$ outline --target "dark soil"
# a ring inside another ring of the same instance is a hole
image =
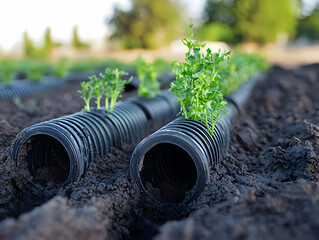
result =
[[[80,181],[57,190],[36,190],[27,184],[31,178],[25,167],[25,161],[19,161],[18,167],[9,157],[10,145],[16,134],[22,129],[35,123],[78,111],[83,107],[77,91],[79,84],[70,85],[66,88],[23,99],[24,109],[19,109],[11,102],[0,102],[0,221],[0,239],[183,239],[318,239],[319,233],[319,71],[319,65],[312,65],[293,70],[286,70],[276,66],[257,87],[248,103],[234,124],[230,147],[220,166],[211,170],[210,182],[196,202],[189,208],[186,217],[184,212],[169,220],[164,218],[171,215],[167,212],[160,212],[148,207],[136,186],[128,177],[129,158],[135,146],[129,146],[124,151],[115,149],[105,157],[91,164],[86,174]],[[123,94],[123,98],[135,95],[134,91]],[[30,101],[36,102],[36,106],[27,106]]]

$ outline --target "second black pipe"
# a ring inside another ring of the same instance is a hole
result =
[[[213,167],[219,164],[223,155],[227,150],[229,143],[232,122],[242,107],[243,107],[257,82],[262,79],[262,75],[258,75],[251,78],[236,91],[232,93],[228,96],[229,102],[226,107],[226,112],[215,126],[213,136],[207,129],[206,124],[200,121],[186,119],[181,117],[171,122],[146,138],[139,143],[132,154],[130,165],[130,173],[131,177],[137,184],[144,196],[154,204],[160,207],[165,205],[181,207],[189,204],[197,198],[209,180],[209,170]]]

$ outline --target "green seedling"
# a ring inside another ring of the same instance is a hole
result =
[[[176,80],[171,83],[171,90],[176,96],[181,107],[180,114],[184,116],[188,119],[192,119],[201,121],[205,123],[207,128],[211,134],[213,134],[215,125],[226,112],[224,110],[227,103],[223,98],[223,95],[220,91],[222,79],[219,74],[219,65],[229,58],[230,51],[222,53],[219,51],[214,53],[208,48],[204,54],[199,51],[206,45],[193,40],[194,34],[192,29],[193,25],[190,25],[188,29],[188,37],[182,40],[183,44],[188,47],[188,51],[186,54],[185,62],[180,62],[176,61],[172,62],[176,76]],[[209,121],[212,123],[210,127]]]
[[[102,81],[99,78],[94,75],[89,77],[90,81],[90,83],[93,87],[92,92],[93,90],[93,96],[94,96],[96,100],[95,102],[98,109],[102,108],[101,107],[101,99],[103,95],[103,85]]]
[[[23,103],[20,97],[14,97],[13,99],[13,103],[15,104],[17,108],[21,110],[27,108],[25,107],[34,108],[36,105],[36,101],[33,99],[29,100],[26,105],[24,104]]]
[[[236,52],[230,59],[229,61],[225,62],[220,65],[220,74],[223,80],[221,87],[221,92],[224,94],[228,94],[233,91],[237,89],[240,85],[246,81],[252,76],[256,74],[261,71],[265,71],[268,70],[268,66],[265,60],[260,56],[256,54],[251,54]]]
[[[105,103],[106,110],[108,110],[111,114],[115,106],[117,100],[120,95],[120,93],[124,90],[124,86],[128,84],[133,78],[134,77],[131,77],[127,80],[122,80],[121,77],[129,74],[125,71],[121,71],[116,68],[113,70],[106,68],[104,76],[103,74],[102,81],[104,82],[104,86],[105,98],[106,98]]]
[[[111,82],[113,77],[113,72],[110,68],[106,68],[104,74],[100,73],[100,77],[103,84],[102,83],[103,92],[105,96],[105,108],[108,112],[109,110],[109,102],[112,95],[112,86]]]
[[[60,58],[58,62],[54,67],[54,74],[59,77],[64,77],[68,72],[68,60],[65,58]]]
[[[21,110],[22,108],[23,110],[24,106],[21,100],[22,99],[18,97],[14,97],[16,98],[13,98],[13,102],[16,106],[17,108]]]
[[[113,70],[106,67],[104,75],[101,73],[99,77],[93,75],[89,77],[90,81],[81,83],[82,87],[82,91],[78,91],[82,94],[82,98],[85,100],[85,105],[84,110],[89,111],[90,107],[90,99],[95,96],[96,101],[95,101],[97,109],[101,109],[101,101],[103,94],[105,97],[105,109],[111,113],[115,106],[117,100],[120,95],[120,93],[124,90],[124,86],[129,83],[132,79],[132,77],[127,80],[122,80],[121,77],[128,74],[124,71],[117,70],[117,68]]]
[[[141,57],[139,57],[137,61],[137,75],[140,80],[140,84],[138,90],[138,94],[145,97],[149,98],[153,98],[157,96],[160,92],[160,84],[157,79],[157,72],[153,63],[148,63]]]
[[[5,61],[5,60],[0,63],[0,83],[6,84],[6,85],[11,83],[13,79],[13,64],[9,61]]]
[[[82,89],[83,90],[79,91],[82,95],[82,97],[85,103],[83,110],[90,111],[90,101],[92,97],[94,92],[94,88],[90,82],[86,82],[85,81],[81,82]]]

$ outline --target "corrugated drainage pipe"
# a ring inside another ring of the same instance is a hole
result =
[[[148,119],[151,123],[153,128],[158,128],[162,126],[175,118],[179,111],[179,107],[177,104],[177,99],[175,95],[167,91],[162,91],[161,94],[154,98],[138,97],[134,97],[127,100],[135,104],[142,109],[145,113]]]
[[[112,114],[102,110],[83,111],[48,121],[36,124],[21,131],[17,136],[11,147],[11,156],[13,160],[17,161],[26,159],[28,169],[33,178],[32,183],[37,186],[41,185],[46,186],[46,184],[57,186],[65,185],[78,180],[84,174],[88,167],[89,163],[93,161],[96,155],[103,157],[109,151],[111,147],[116,147],[120,148],[127,144],[131,144],[141,139],[147,128],[147,119],[143,111],[134,104],[127,102],[117,104]]]
[[[45,76],[41,82],[34,82],[26,80],[15,80],[11,83],[7,85],[0,84],[0,100],[4,100],[11,99],[16,97],[20,97],[35,93],[35,92],[39,92],[64,86],[66,83],[61,79],[56,77],[50,76]]]
[[[137,184],[144,196],[157,206],[173,205],[178,206],[184,206],[189,204],[195,200],[201,193],[205,185],[209,180],[209,170],[211,167],[219,164],[223,155],[227,150],[230,140],[231,124],[237,113],[237,108],[243,106],[247,100],[255,84],[261,79],[261,74],[252,78],[245,83],[235,92],[229,95],[229,96],[235,104],[227,103],[227,113],[223,116],[215,127],[214,133],[212,136],[207,129],[205,124],[199,121],[185,119],[182,117],[176,119],[141,141],[135,149],[132,155],[130,165],[130,173],[131,177]]]

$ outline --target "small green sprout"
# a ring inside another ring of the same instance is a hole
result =
[[[138,94],[145,97],[152,98],[156,97],[160,92],[160,84],[157,79],[157,72],[153,63],[148,63],[141,57],[139,57],[137,61],[137,75],[140,80],[140,84],[138,90]]]
[[[31,99],[25,104],[24,105],[20,97],[14,97],[13,99],[13,103],[15,104],[17,108],[21,110],[26,108],[27,107],[32,108],[36,107],[36,103],[37,104],[35,100],[33,99]]]
[[[230,59],[229,61],[225,62],[220,65],[220,74],[223,80],[222,85],[220,91],[224,94],[228,94],[233,91],[237,89],[240,85],[246,81],[252,76],[256,74],[261,71],[265,71],[269,68],[265,60],[260,56],[256,54],[249,54],[240,52],[236,52]]]
[[[208,48],[206,51],[206,56],[204,53],[200,53],[201,48],[206,45],[193,40],[194,33],[192,29],[193,25],[190,25],[188,29],[188,37],[182,40],[183,44],[188,47],[188,51],[186,54],[185,62],[172,62],[176,76],[176,80],[171,83],[171,90],[177,97],[181,107],[180,114],[189,119],[199,120],[205,123],[207,128],[212,135],[213,133],[215,125],[226,112],[224,110],[227,103],[223,98],[223,94],[220,92],[221,82],[221,78],[219,74],[219,65],[227,59],[229,58],[230,51],[222,53],[219,51],[214,53]]]
[[[60,58],[56,65],[54,67],[54,74],[59,77],[60,77],[60,78],[65,76],[68,72],[68,60],[65,58]]]
[[[103,95],[103,86],[102,82],[99,78],[94,75],[89,77],[91,86],[93,87],[92,92],[93,90],[93,95],[96,99],[95,103],[96,103],[97,108],[100,109],[101,107],[101,99]]]
[[[15,104],[17,108],[21,110],[22,108],[23,110],[24,106],[21,100],[22,99],[18,97],[14,97],[13,99],[13,103]]]
[[[13,64],[9,61],[5,61],[5,60],[0,63],[0,83],[2,83],[6,85],[11,83],[13,79],[14,74],[13,73]]]
[[[105,98],[105,109],[111,113],[113,110],[118,97],[119,97],[121,92],[124,90],[124,86],[129,83],[132,79],[132,77],[127,80],[122,80],[121,77],[128,74],[124,71],[117,70],[117,68],[113,70],[106,68],[104,74],[100,73],[100,77],[93,75],[89,77],[90,81],[81,83],[82,91],[78,91],[82,94],[82,98],[85,100],[85,105],[84,110],[90,111],[90,99],[95,96],[96,100],[95,102],[97,109],[101,109],[101,99],[104,94]]]
[[[106,95],[106,98],[108,98],[110,104],[109,111],[111,114],[113,110],[118,97],[119,97],[121,92],[124,90],[124,86],[130,82],[132,81],[133,77],[131,77],[127,80],[121,80],[121,77],[129,74],[124,71],[121,71],[116,68],[114,70],[106,69],[106,74],[108,77],[103,81],[107,81],[109,85],[110,83],[110,88],[109,95]]]
[[[102,83],[103,92],[105,96],[105,108],[108,112],[109,108],[109,104],[110,96],[112,96],[112,86],[111,82],[113,77],[113,72],[110,68],[106,68],[104,74],[100,73],[101,80],[103,84]]]
[[[83,90],[79,91],[82,95],[82,97],[85,103],[83,110],[90,111],[90,101],[92,97],[94,92],[94,88],[90,82],[86,82],[85,81],[81,82],[82,89]]]

